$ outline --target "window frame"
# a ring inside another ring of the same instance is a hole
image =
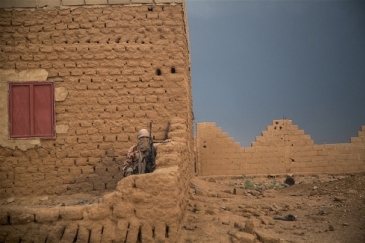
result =
[[[56,122],[55,114],[56,116],[55,109],[55,87],[54,82],[40,81],[31,81],[27,82],[8,82],[8,123],[9,139],[35,139],[39,138],[44,139],[56,139],[56,127],[55,120]],[[12,94],[13,87],[18,86],[29,86],[29,122],[30,130],[29,134],[25,135],[14,135],[13,132],[14,123],[13,118],[14,111],[13,106],[13,92]],[[50,86],[50,104],[46,107],[50,108],[50,114],[51,116],[50,121],[51,129],[51,133],[47,134],[40,134],[35,132],[35,117],[36,119],[34,103],[35,102],[34,93],[34,86],[40,86],[44,85]]]

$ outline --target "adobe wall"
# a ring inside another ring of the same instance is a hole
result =
[[[182,142],[188,151],[193,150],[192,108],[189,48],[188,44],[184,1],[151,0],[67,1],[39,1],[1,1],[0,9],[0,32],[0,87],[0,125],[0,198],[24,195],[59,194],[96,191],[101,192],[115,190],[118,181],[122,178],[122,165],[128,148],[136,143],[136,134],[139,129],[148,127],[149,123],[153,121],[152,134],[155,139],[171,139],[176,142]],[[9,139],[8,129],[7,92],[8,82],[23,82],[26,81],[40,81],[55,82],[56,139]],[[175,154],[170,150],[171,160],[159,152],[156,165],[160,168],[177,165],[185,171],[187,166],[192,167],[192,155],[182,164],[177,162]]]
[[[192,107],[188,34],[184,1],[177,0],[46,0],[22,1],[8,0],[0,3],[0,166],[0,198],[8,198],[0,208],[0,242],[21,242],[25,241],[58,242],[175,242],[186,205],[190,179],[193,175],[194,154],[193,149]],[[8,125],[8,82],[53,82],[55,86],[56,139],[9,139]],[[166,140],[157,144],[156,170],[152,174],[135,175],[122,179],[122,165],[128,148],[136,143],[136,134],[139,129],[147,127],[153,121],[152,133],[155,140]],[[29,205],[17,206],[16,201],[23,196],[52,195],[63,196],[81,192],[99,194],[102,199],[89,205],[41,206],[29,199]]]
[[[251,145],[251,147],[242,148],[239,143],[236,142],[213,123],[201,123],[197,124],[197,146],[198,174],[203,176],[212,175],[253,175],[284,174],[331,173],[349,173],[365,171],[365,126],[362,126],[362,130],[358,132],[358,137],[352,137],[350,143],[330,144],[315,145],[310,136],[305,134],[303,130],[299,130],[297,125],[293,125],[291,120],[274,120],[272,125],[267,126],[267,130],[262,132]]]
[[[115,191],[105,195],[97,202],[85,205],[78,204],[61,206],[50,206],[30,205],[17,207],[10,204],[0,206],[0,242],[122,242],[178,242],[178,236],[185,206],[187,201],[187,187],[186,172],[177,166],[171,166],[164,168],[157,169],[154,173],[130,176],[119,181]],[[184,143],[171,142],[163,145],[165,151],[173,151],[179,164],[185,164],[190,159]]]

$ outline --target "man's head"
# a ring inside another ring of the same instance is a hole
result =
[[[142,129],[138,132],[137,137],[139,139],[143,137],[145,137],[149,138],[150,136],[150,134],[148,130],[146,129]]]
[[[138,140],[138,146],[141,151],[144,152],[149,150],[150,142],[150,134],[148,130],[146,129],[142,129],[138,132],[137,136]]]

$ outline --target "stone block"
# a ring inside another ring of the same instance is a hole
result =
[[[26,8],[31,7],[37,7],[37,1],[35,0],[13,0],[12,3],[13,7],[22,7]]]
[[[64,207],[61,207],[59,211],[60,218],[64,220],[79,220],[83,219],[83,212],[85,208],[84,206],[68,206]]]
[[[84,219],[99,220],[106,218],[111,215],[111,211],[110,208],[104,205],[103,206],[99,205],[89,205],[91,206],[87,206],[85,211],[83,213]]]
[[[351,143],[361,143],[362,141],[360,137],[351,137]]]
[[[20,210],[22,211],[13,211],[9,212],[10,222],[10,224],[14,225],[21,224],[26,224],[32,222],[34,222],[34,215],[31,213],[24,210]]]
[[[60,0],[38,0],[38,7],[51,7],[60,6]]]
[[[88,5],[106,5],[108,3],[107,0],[85,0],[85,3]]]
[[[56,125],[56,133],[60,134],[61,133],[67,133],[67,132],[69,128],[69,126],[67,125]]]
[[[36,209],[34,212],[35,218],[35,222],[40,223],[51,223],[57,221],[59,217],[59,209],[57,208],[39,208],[41,209]]]
[[[153,1],[154,0],[131,0],[131,3],[151,3],[152,5]]]
[[[108,0],[108,4],[129,4],[130,2],[130,0]]]
[[[62,4],[65,5],[84,5],[84,0],[62,0]]]
[[[67,98],[68,94],[68,90],[64,87],[59,87],[55,88],[55,101],[63,101]]]
[[[0,8],[11,8],[12,6],[12,0],[4,0],[0,1]]]

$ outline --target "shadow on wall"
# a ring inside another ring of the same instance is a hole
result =
[[[312,173],[348,173],[365,171],[365,126],[363,126],[356,137],[351,138],[351,143],[330,144],[316,145],[310,137],[304,133],[304,130],[299,130],[297,125],[293,125],[291,120],[274,120],[272,125],[267,126],[267,130],[262,132],[262,136],[257,136],[251,147],[241,148],[239,143],[236,142],[213,123],[201,123],[197,124],[197,154],[198,174],[202,176],[219,175],[261,175],[274,174],[297,173],[301,174]]]

